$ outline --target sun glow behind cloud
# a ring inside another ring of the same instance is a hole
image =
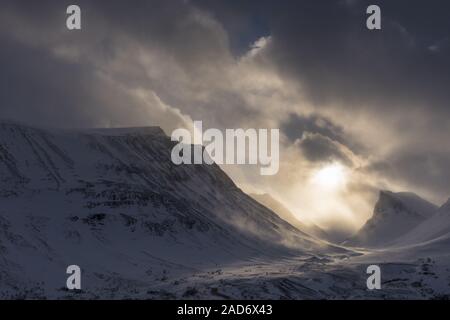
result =
[[[343,201],[347,190],[347,184],[351,178],[351,170],[340,163],[336,162],[335,163],[327,164],[312,171],[311,176],[309,180],[308,187],[310,191],[309,201],[309,210],[314,213],[314,220],[320,223],[321,220],[333,220],[338,217],[345,218],[345,220],[352,220],[352,216],[350,208],[346,206],[347,201]],[[332,215],[336,218],[331,219]]]
[[[374,202],[371,191],[364,188],[359,181],[366,181],[366,176],[361,175],[357,167],[350,167],[338,161],[316,164],[315,165],[298,163],[296,168],[290,167],[291,188],[287,187],[281,192],[271,192],[304,223],[313,223],[328,231],[336,232],[349,235],[354,232],[366,221],[372,210]]]
[[[314,34],[319,40],[313,43],[293,41],[301,35],[309,39],[309,28],[302,28],[304,21],[320,26],[321,20],[303,10],[296,11],[300,16],[278,16],[283,10],[275,10],[266,13],[283,19],[273,19],[275,28],[259,30],[248,45],[236,56],[230,48],[230,40],[242,34],[229,27],[216,15],[189,2],[176,9],[170,1],[162,1],[158,10],[144,13],[138,6],[91,6],[90,32],[86,36],[72,38],[58,31],[59,18],[50,18],[52,1],[35,8],[40,19],[29,19],[26,8],[13,1],[0,14],[0,33],[4,36],[2,73],[8,81],[5,104],[0,111],[0,117],[15,118],[43,125],[55,124],[72,127],[161,126],[167,134],[180,127],[193,131],[193,120],[202,120],[206,128],[281,128],[280,173],[272,177],[261,177],[256,169],[250,166],[222,166],[238,186],[251,193],[268,193],[276,197],[300,218],[331,228],[335,222],[358,228],[370,217],[379,189],[404,190],[419,192],[438,202],[448,199],[448,151],[435,141],[444,141],[448,135],[447,108],[428,110],[434,104],[448,101],[446,86],[426,86],[430,79],[423,77],[395,78],[411,68],[414,76],[429,68],[428,74],[447,81],[446,68],[432,62],[433,57],[442,57],[435,51],[430,57],[430,64],[414,63],[413,57],[421,58],[423,54],[389,54],[391,49],[407,53],[413,49],[404,38],[404,33],[391,30],[386,41],[360,41],[365,37],[356,37],[350,48],[338,39],[354,35],[353,31],[344,29],[350,24],[335,24],[336,28],[317,29]],[[377,57],[381,66],[385,61],[391,68],[380,68],[364,62],[380,52],[386,52],[386,56]],[[330,46],[336,47],[335,58],[330,60],[316,58]],[[356,48],[369,55],[365,59],[348,60],[348,55]],[[327,19],[336,16],[332,5],[329,11],[319,11]],[[417,97],[418,107],[412,103],[411,92],[425,95]],[[24,77],[16,77],[18,70],[33,70]],[[53,71],[44,81],[38,75]],[[399,80],[397,90],[391,90],[395,80]],[[431,102],[426,108],[422,110],[422,101]],[[332,44],[320,40],[337,39]],[[124,22],[119,26],[114,22],[118,19]],[[64,95],[54,95],[55,88]],[[390,59],[402,56],[400,61]]]
[[[347,180],[345,169],[342,165],[338,163],[333,163],[335,164],[328,165],[320,169],[313,175],[312,179],[312,183],[324,189],[331,190],[335,190],[344,187],[346,183],[346,178]]]

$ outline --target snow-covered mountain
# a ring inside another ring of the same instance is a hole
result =
[[[297,218],[294,214],[281,203],[272,197],[270,194],[265,193],[263,194],[250,194],[250,196],[268,208],[272,210],[284,220],[288,222],[295,227],[300,230],[317,238],[321,239],[328,240],[328,234],[321,228],[314,224],[308,224],[304,223]]]
[[[354,236],[343,243],[345,245],[363,247],[381,247],[393,242],[396,239],[404,235],[432,216],[438,207],[414,194],[405,192],[395,193],[388,191],[380,191],[378,200],[373,211],[373,215]]]
[[[174,143],[157,127],[144,128],[79,130],[51,130],[35,128],[11,122],[0,122],[0,297],[15,297],[25,293],[46,297],[64,294],[67,265],[75,264],[83,268],[83,286],[100,297],[113,288],[135,290],[158,279],[162,281],[181,273],[229,264],[256,261],[263,259],[347,252],[342,248],[331,246],[298,230],[240,190],[217,165],[174,165],[169,157]]]
[[[220,299],[235,298],[245,299],[404,298],[446,298],[450,293],[446,280],[450,276],[448,255],[450,242],[449,203],[434,213],[435,206],[412,194],[381,192],[373,217],[362,230],[367,237],[357,245],[368,245],[389,239],[394,245],[385,250],[351,250],[322,241],[292,226],[272,211],[241,191],[217,165],[174,165],[169,158],[174,143],[158,127],[142,128],[76,130],[39,129],[11,122],[0,122],[0,298],[89,298],[183,299],[200,298]],[[380,264],[383,274],[383,290],[368,292],[366,286],[366,266],[373,263]],[[82,291],[68,291],[65,287],[67,277],[66,268],[74,263],[82,269]]]

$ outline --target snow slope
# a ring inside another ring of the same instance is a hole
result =
[[[394,242],[395,246],[403,246],[419,244],[421,243],[429,245],[433,243],[446,241],[450,244],[450,199],[433,214],[433,216],[423,222],[409,232],[398,239]]]

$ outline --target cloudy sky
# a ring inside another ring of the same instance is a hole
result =
[[[446,1],[381,1],[371,2],[355,0],[318,1],[226,1],[204,0],[166,1],[16,1],[0,0],[0,117],[38,125],[76,127],[161,126],[169,135],[175,128],[191,126],[193,120],[202,120],[204,127],[225,128],[279,128],[281,133],[280,170],[276,176],[260,176],[257,168],[246,166],[224,168],[245,191],[252,192],[268,192],[281,201],[300,217],[326,227],[351,231],[359,227],[370,215],[379,189],[415,192],[440,205],[450,196],[450,44],[450,3]],[[76,3],[82,8],[82,31],[69,31],[66,27],[66,7]],[[366,28],[366,9],[369,4],[379,4],[382,16],[382,30],[371,31]]]

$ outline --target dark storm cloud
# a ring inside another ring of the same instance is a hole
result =
[[[306,132],[315,133],[319,133],[332,139],[343,143],[343,129],[336,125],[326,118],[319,115],[315,115],[301,116],[293,113],[289,115],[288,120],[284,124],[282,128],[285,133],[290,139],[294,141],[298,138],[302,136]]]
[[[391,177],[403,185],[415,185],[420,193],[428,196],[431,200],[435,201],[439,205],[450,196],[449,190],[450,172],[447,168],[450,161],[450,156],[447,152],[426,153],[412,150],[408,150],[393,156],[381,162],[374,163],[366,170]]]
[[[91,108],[91,104],[96,100],[95,87],[95,80],[87,67],[74,64],[63,63],[49,56],[47,51],[28,47],[9,39],[0,38],[2,45],[0,52],[0,69],[2,74],[0,78],[0,99],[2,103],[0,113],[3,118],[18,118],[23,121],[43,124],[71,122],[75,126],[86,126],[93,125],[89,119],[99,119],[92,113],[99,112],[98,108]]]
[[[323,2],[312,11],[300,10],[300,14],[293,13],[286,16],[288,23],[277,24],[274,28],[274,47],[273,54],[281,69],[300,80],[306,89],[312,101],[318,104],[331,104],[340,105],[349,111],[363,107],[376,108],[378,112],[388,111],[393,108],[407,110],[413,105],[446,112],[450,96],[447,88],[450,81],[450,65],[449,52],[433,52],[429,50],[429,45],[440,38],[441,30],[436,34],[431,33],[420,37],[411,32],[417,28],[409,28],[410,21],[401,19],[405,10],[414,16],[425,6],[434,6],[430,3],[418,3],[396,1],[397,5],[381,4],[383,19],[382,31],[368,31],[365,26],[365,10],[367,3],[358,2],[353,6],[348,6],[336,1],[333,5]],[[444,19],[448,23],[445,27],[447,35],[450,31],[450,24],[447,16],[428,16],[433,21]],[[418,19],[415,24],[429,25],[431,20]],[[435,5],[435,12],[446,9]],[[296,30],[295,35],[288,30]]]
[[[335,124],[331,120],[317,114],[307,115],[302,116],[297,114],[292,113],[282,125],[281,129],[291,142],[297,142],[304,155],[309,161],[316,162],[326,162],[339,161],[351,167],[353,163],[348,154],[349,152],[358,153],[364,149],[356,144],[351,138],[347,136],[343,128]],[[349,150],[347,152],[343,151],[345,147]]]
[[[345,1],[258,1],[256,12],[252,5],[255,1],[207,1],[197,0],[198,4],[210,10],[226,26],[249,28],[242,24],[235,26],[230,12],[239,12],[239,16],[256,14],[266,20],[270,30],[271,42],[265,53],[284,75],[298,85],[319,113],[323,110],[332,110],[336,116],[344,115],[347,122],[342,130],[346,131],[352,127],[352,117],[365,118],[366,128],[358,128],[367,132],[373,146],[393,145],[389,151],[383,150],[383,159],[388,165],[379,174],[403,182],[411,188],[434,190],[443,199],[443,194],[450,194],[450,184],[448,164],[450,149],[445,140],[450,133],[448,122],[450,118],[450,2],[442,0],[426,1],[367,1],[363,0]],[[306,130],[319,133],[347,145],[341,138],[342,132],[317,127],[307,119],[292,118],[285,127],[287,135],[292,138]],[[366,9],[371,3],[381,6],[382,31],[369,31],[366,27]],[[378,131],[382,133],[390,131],[390,136],[378,141]],[[240,37],[238,32],[230,36]],[[377,149],[369,150],[376,155]]]
[[[127,92],[119,88],[112,82],[104,79],[94,72],[91,65],[87,64],[69,63],[53,56],[44,48],[29,46],[20,42],[0,36],[0,40],[3,46],[0,52],[0,99],[1,103],[0,118],[17,120],[33,124],[61,127],[88,127],[132,124],[137,125],[146,125],[150,123],[144,119],[151,119],[141,102]],[[152,121],[153,125],[159,124]]]
[[[114,58],[117,42],[120,35],[126,35],[148,46],[159,47],[177,61],[189,77],[204,74],[204,68],[216,68],[220,73],[222,62],[230,58],[223,54],[228,50],[228,45],[242,47],[261,36],[270,33],[272,41],[266,53],[282,72],[293,80],[299,82],[311,101],[318,106],[332,104],[351,110],[357,108],[376,108],[376,112],[387,112],[393,108],[407,109],[413,104],[447,115],[450,96],[448,85],[450,81],[450,56],[447,42],[450,35],[450,21],[446,13],[450,10],[448,1],[377,1],[382,8],[383,30],[372,32],[365,28],[365,9],[370,2],[366,1],[228,1],[134,1],[132,5],[125,1],[91,1],[81,0],[77,2],[83,9],[83,27],[89,31],[67,36],[84,45],[89,44],[99,58],[107,61]],[[72,2],[38,1],[7,1],[2,3],[2,11],[13,20],[21,20],[41,31],[41,37],[46,41],[65,31],[65,7]],[[193,22],[192,15],[194,5],[207,10],[212,16],[222,22],[231,44],[226,41],[217,41],[217,34],[203,24]],[[169,104],[181,104],[180,98],[167,91],[164,84],[150,83]],[[142,83],[146,76],[136,73],[125,80]],[[17,25],[8,25],[12,30],[2,30],[7,34],[13,32]],[[216,102],[222,104],[235,99],[223,98]],[[235,104],[245,106],[242,100],[236,97]],[[220,92],[223,97],[233,96],[228,92]],[[27,37],[27,33],[23,32],[22,37]]]
[[[367,1],[349,0],[323,1],[286,1],[251,0],[233,1],[197,0],[75,1],[82,7],[83,31],[70,33],[65,27],[66,8],[73,1],[3,1],[0,5],[0,118],[12,118],[43,124],[74,126],[159,124],[170,118],[167,128],[180,124],[184,115],[219,126],[261,125],[263,116],[281,127],[291,144],[300,139],[300,148],[307,159],[314,162],[333,159],[351,163],[346,147],[354,154],[373,154],[380,162],[389,164],[376,172],[409,183],[414,187],[426,187],[442,194],[450,194],[449,148],[444,140],[450,133],[450,44],[450,3],[446,1],[375,1],[382,9],[382,31],[368,31],[365,26]],[[232,74],[243,63],[240,59],[260,36],[271,36],[266,46],[260,50],[251,67]],[[279,103],[276,99],[264,105],[282,89],[293,86],[300,92]],[[353,118],[367,125],[359,129],[362,136],[355,138]],[[264,86],[273,78],[281,78],[281,87]],[[371,141],[371,148],[367,148],[361,137]],[[245,89],[239,81],[248,76]],[[260,104],[259,108],[250,105],[250,101]],[[257,73],[268,68],[272,73]],[[377,134],[386,132],[382,141]],[[393,144],[388,151],[381,147]],[[303,104],[311,108],[303,111]]]
[[[339,102],[350,109],[370,103],[378,108],[407,107],[412,103],[425,104],[427,108],[446,108],[450,95],[447,89],[450,79],[450,53],[445,45],[441,46],[441,51],[429,49],[435,44],[444,43],[450,34],[450,20],[448,16],[450,5],[449,1],[376,1],[382,11],[382,31],[369,31],[366,27],[366,7],[374,1],[284,1],[280,2],[268,1],[225,1],[196,1],[212,11],[224,24],[234,26],[231,12],[238,12],[241,17],[245,11],[252,17],[256,12],[268,22],[273,41],[270,54],[284,73],[289,75],[296,81],[300,81],[312,101],[318,105]],[[230,36],[239,37],[239,32]],[[243,31],[250,27],[243,25]]]
[[[282,124],[281,129],[291,141],[295,141],[297,139],[302,137],[304,133],[308,133],[319,134],[332,140],[344,145],[356,153],[359,153],[365,151],[363,147],[347,135],[343,127],[336,124],[326,117],[318,114],[306,115],[302,115],[290,113],[286,121]]]
[[[81,126],[104,125],[135,125],[156,124],[165,114],[172,117],[170,128],[179,123],[175,109],[168,112],[156,100],[161,115],[152,117],[152,108],[129,90],[155,92],[166,103],[184,107],[185,111],[195,113],[202,109],[202,104],[196,110],[186,93],[207,90],[206,85],[195,80],[215,73],[219,74],[224,63],[228,61],[226,35],[215,22],[183,1],[135,1],[131,4],[125,1],[91,1],[81,0],[76,2],[82,9],[82,31],[70,31],[66,29],[66,7],[73,2],[65,1],[2,1],[0,15],[0,35],[2,43],[1,61],[2,75],[0,80],[2,84],[0,117],[18,119],[46,125]],[[241,100],[231,92],[222,91],[214,96],[215,102],[222,107],[225,103],[239,105]],[[149,66],[144,64],[149,52],[155,53],[159,60],[147,62],[156,75],[152,77],[148,76]],[[209,78],[208,84],[215,82]]]
[[[242,93],[233,86],[234,80],[230,74],[236,65],[236,59],[231,55],[228,34],[207,12],[200,10],[187,1],[178,0],[126,1],[97,1],[81,0],[76,2],[82,8],[82,30],[71,32],[65,28],[66,7],[73,2],[65,1],[57,2],[45,0],[38,3],[30,1],[5,1],[0,12],[0,34],[6,39],[24,46],[16,50],[29,51],[38,50],[48,61],[47,78],[61,79],[60,92],[77,92],[77,100],[68,95],[66,106],[59,109],[51,108],[44,97],[52,96],[51,80],[40,82],[40,100],[22,98],[21,105],[30,108],[29,114],[34,113],[34,109],[41,108],[41,117],[32,118],[37,122],[56,123],[58,119],[67,115],[66,111],[70,109],[74,115],[64,125],[78,125],[88,118],[86,125],[109,123],[113,125],[143,125],[153,111],[147,102],[144,106],[129,90],[152,92],[174,113],[180,112],[195,119],[203,120],[207,126],[232,127],[250,118],[254,119],[262,112],[249,106]],[[8,112],[0,110],[0,117],[23,118],[23,112],[11,108]],[[4,105],[18,104],[13,95],[4,95]],[[40,60],[31,55],[27,58],[29,64],[38,65]],[[9,63],[12,69],[20,61],[12,59]],[[176,119],[167,127],[172,128],[181,122]],[[29,85],[36,76],[30,74],[30,81],[23,83]],[[68,76],[66,68],[71,68],[75,71]],[[162,119],[156,115],[153,120]],[[172,118],[180,117],[172,113]],[[149,124],[157,124],[156,120]]]
[[[337,161],[342,163],[350,167],[353,167],[353,162],[349,156],[344,151],[342,146],[338,143],[320,134],[305,134],[303,138],[298,141],[298,145],[302,151],[304,156],[310,161],[313,162],[329,163]]]

